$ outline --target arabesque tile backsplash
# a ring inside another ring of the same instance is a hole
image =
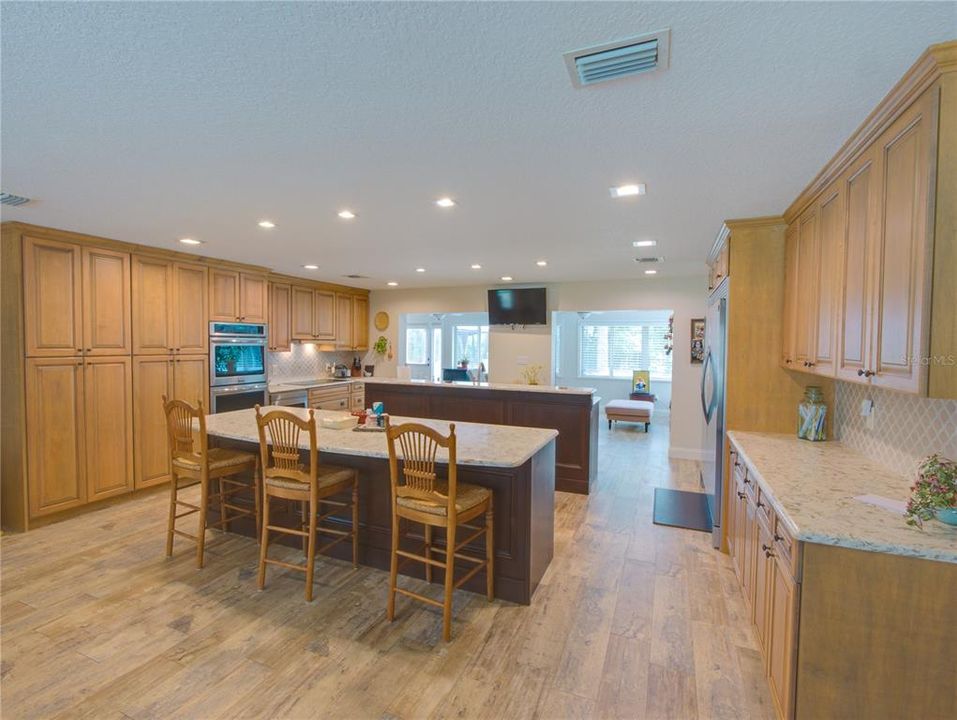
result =
[[[268,378],[270,382],[295,379],[306,379],[330,375],[326,369],[326,365],[340,363],[351,366],[356,353],[347,351],[341,352],[320,352],[315,345],[307,343],[293,343],[289,352],[270,352],[267,359],[268,371]]]
[[[936,452],[957,461],[957,400],[929,399],[853,383],[837,382],[835,392],[835,431],[837,439],[891,470],[912,477],[920,460]],[[860,412],[861,403],[868,398],[874,402],[874,427],[868,429]]]

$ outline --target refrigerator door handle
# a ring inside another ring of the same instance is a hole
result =
[[[706,419],[706,423],[710,424],[715,408],[715,403],[716,397],[713,393],[710,403],[706,397],[706,391],[707,379],[709,371],[714,373],[712,352],[708,347],[704,361],[701,383],[701,401],[703,413]]]

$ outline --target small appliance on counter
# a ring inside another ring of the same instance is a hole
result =
[[[343,378],[348,378],[351,376],[349,367],[343,364],[335,364],[333,372],[333,377],[342,379]]]

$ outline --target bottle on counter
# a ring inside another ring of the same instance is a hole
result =
[[[804,397],[798,408],[798,435],[799,439],[818,441],[826,440],[825,428],[827,408],[820,386],[806,386]]]

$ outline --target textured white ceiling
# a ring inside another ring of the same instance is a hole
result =
[[[781,213],[927,45],[957,36],[957,3],[937,3],[126,3],[3,3],[2,21],[2,190],[37,199],[23,209],[4,208],[3,217],[176,249],[178,236],[201,238],[203,254],[262,264],[290,273],[333,280],[352,272],[368,275],[367,287],[488,283],[507,273],[520,282],[646,277],[633,261],[632,239],[655,238],[666,261],[658,275],[697,273],[723,218]],[[672,28],[671,68],[665,72],[578,90],[569,81],[562,52],[662,28]],[[627,181],[647,183],[647,196],[614,202],[607,187]],[[444,212],[430,203],[444,193],[459,199],[459,207]],[[345,206],[361,216],[348,224],[335,216]],[[268,233],[255,225],[264,216],[279,225]],[[312,261],[322,266],[312,274],[300,267]]]

